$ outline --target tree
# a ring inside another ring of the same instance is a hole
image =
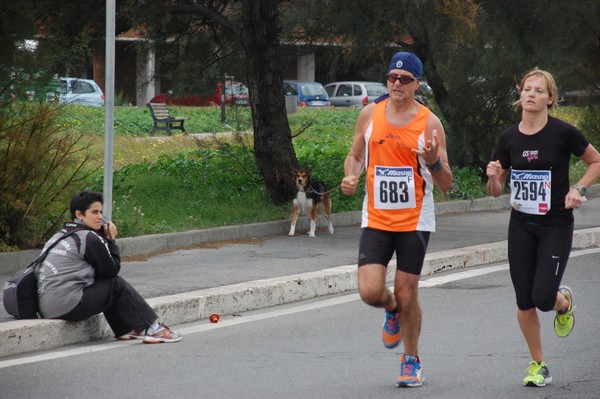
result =
[[[480,2],[469,1],[442,0],[430,2],[420,2],[416,8],[407,7],[407,29],[414,41],[411,47],[423,57],[427,79],[435,94],[436,101],[448,133],[448,149],[452,164],[456,166],[484,169],[491,158],[498,138],[503,129],[514,122],[515,113],[511,108],[515,93],[515,72],[517,63],[514,54],[519,52],[507,53],[504,39],[508,37],[502,24],[494,24],[489,19],[489,9],[485,9]],[[486,28],[491,22],[496,34],[487,34]],[[423,25],[417,21],[430,21]]]
[[[20,1],[12,0],[0,3],[0,53],[2,56],[0,62],[0,99],[14,93],[15,89],[15,84],[28,77],[34,76],[36,70],[36,54],[34,50],[34,41],[27,41],[36,35],[35,24],[35,2],[31,0]],[[20,12],[13,12],[16,8]]]
[[[294,195],[291,183],[298,164],[292,143],[292,138],[286,111],[282,82],[283,78],[280,66],[279,41],[279,23],[278,0],[244,0],[242,4],[242,43],[248,62],[248,84],[253,117],[254,137],[254,148],[258,167],[264,179],[272,198],[276,204],[282,204],[289,201]]]
[[[279,205],[292,198],[290,180],[297,163],[286,113],[281,81],[282,38],[287,43],[326,43],[329,67],[328,75],[333,81],[339,67],[358,66],[360,77],[370,80],[382,80],[391,54],[401,48],[416,52],[424,62],[426,79],[433,89],[440,116],[447,130],[452,165],[483,168],[490,158],[500,132],[519,118],[510,105],[515,99],[516,80],[534,66],[551,70],[565,87],[600,85],[600,6],[597,0],[582,0],[577,7],[565,7],[561,0],[535,0],[524,2],[517,0],[403,0],[393,4],[371,0],[219,0],[122,0],[117,2],[117,28],[119,32],[134,26],[147,28],[157,46],[167,42],[175,44],[174,62],[181,66],[189,59],[188,68],[177,68],[179,76],[198,74],[197,70],[208,70],[214,77],[231,70],[244,75],[249,88],[254,129],[254,151],[257,164],[271,198]],[[104,0],[26,1],[18,9],[18,18],[40,22],[48,39],[46,55],[64,70],[80,69],[92,53],[103,46]],[[19,37],[25,37],[31,30],[15,28]]]
[[[218,62],[223,62],[220,58],[222,49],[227,47],[223,44],[229,34],[238,41],[245,56],[245,68],[254,132],[254,153],[257,165],[272,200],[275,204],[284,204],[293,197],[292,183],[294,171],[298,165],[292,143],[292,137],[286,112],[282,81],[283,77],[280,62],[281,58],[279,36],[281,18],[278,0],[242,0],[244,1],[184,2],[179,2],[165,8],[162,1],[153,4],[151,13],[155,16],[160,13],[160,17],[169,19],[160,26],[177,26],[180,33],[192,26],[203,26],[205,30],[214,34],[215,50],[214,54]],[[145,18],[146,22],[157,19],[146,13]],[[163,30],[158,34],[163,35],[167,32]]]
[[[448,137],[449,154],[452,165],[484,169],[492,155],[500,133],[520,117],[510,106],[516,99],[516,85],[523,74],[535,66],[552,71],[560,79],[559,84],[582,85],[584,78],[597,80],[600,62],[600,22],[600,6],[597,1],[588,0],[575,7],[565,7],[564,2],[556,0],[537,0],[525,2],[514,0],[401,0],[390,7],[390,3],[358,0],[330,0],[326,3],[316,0],[291,1],[293,10],[285,25],[289,32],[300,32],[304,34],[303,40],[309,42],[318,38],[341,47],[346,59],[370,59],[371,67],[363,72],[363,77],[378,76],[382,80],[390,55],[401,48],[418,53],[424,64],[424,74],[434,93],[439,115],[444,123]],[[380,71],[373,76],[373,69]]]

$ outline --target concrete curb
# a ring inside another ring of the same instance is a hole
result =
[[[211,313],[232,314],[329,295],[353,291],[357,290],[357,265],[347,265],[314,272],[253,281],[156,298],[147,299],[149,303],[166,324],[178,324],[196,321],[208,318]],[[72,344],[107,338],[112,334],[103,316],[98,315],[82,322],[67,322],[59,320],[20,320],[0,323],[0,358],[22,354],[34,351],[47,350]],[[492,243],[433,253],[426,256],[423,274],[432,274],[444,271],[494,263],[503,261],[507,259],[506,241]],[[600,228],[578,230],[574,234],[574,247],[582,248],[600,245]],[[389,281],[393,281],[393,271],[390,267]]]

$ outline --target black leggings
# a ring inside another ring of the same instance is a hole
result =
[[[92,285],[84,289],[82,300],[72,311],[58,318],[69,321],[80,321],[102,312],[115,335],[120,336],[132,331],[143,332],[158,318],[155,312],[135,289],[125,280],[119,276],[112,278],[97,279]]]
[[[573,223],[561,226],[550,226],[530,224],[511,216],[508,232],[508,255],[510,267],[510,273],[516,296],[517,305],[519,309],[524,310],[530,309],[535,307],[542,311],[552,311],[556,301],[556,295],[567,264],[571,249],[573,236]]]

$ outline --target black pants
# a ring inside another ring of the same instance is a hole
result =
[[[97,279],[94,284],[84,289],[82,300],[73,310],[58,318],[69,321],[81,321],[99,313],[103,313],[110,327],[116,336],[121,336],[133,330],[141,332],[147,329],[158,317],[154,311],[134,288],[125,280],[119,276],[112,278]]]
[[[562,226],[547,226],[533,225],[519,220],[512,216],[509,223],[508,244],[508,254],[511,278],[515,290],[518,309],[525,310],[535,307],[545,312],[553,310],[556,300],[556,295],[570,255],[573,236],[573,223]]]

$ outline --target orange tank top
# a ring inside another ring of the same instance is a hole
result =
[[[425,134],[430,111],[427,107],[421,106],[413,120],[407,126],[397,127],[389,124],[386,117],[387,99],[375,105],[371,122],[364,135],[366,154],[366,193],[363,204],[362,219],[362,227],[368,227],[386,231],[398,232],[421,231],[435,232],[435,217],[433,199],[433,182],[431,174],[422,158],[410,150],[414,148],[423,148],[425,144]]]

